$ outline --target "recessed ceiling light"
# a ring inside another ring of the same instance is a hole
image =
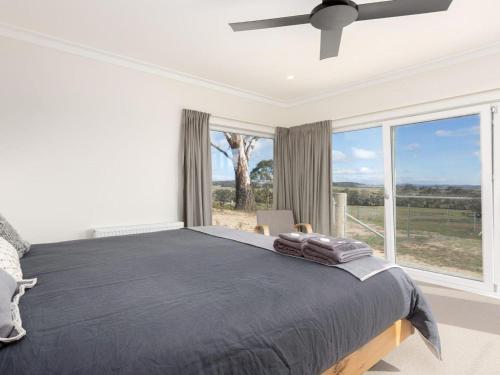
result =
[[[295,76],[293,75],[289,75],[285,78],[288,80],[292,80],[295,79]]]

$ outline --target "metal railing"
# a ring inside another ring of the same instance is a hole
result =
[[[428,198],[432,199],[451,200],[481,200],[481,197],[455,197],[437,196],[423,195],[419,196],[407,195],[397,195],[396,193],[395,197],[398,198],[403,198],[410,199],[408,198],[415,199],[424,199]]]
[[[385,239],[385,238],[384,234],[382,234],[375,229],[371,227],[367,224],[363,222],[355,217],[346,212],[346,216],[374,234],[383,239]]]
[[[344,237],[346,232],[345,227],[347,218],[353,221],[382,239],[385,239],[385,235],[381,233],[376,229],[347,212],[347,193],[335,193],[334,196],[335,206],[336,230],[339,237]],[[395,195],[395,198],[412,199],[428,199],[451,200],[481,200],[481,197],[458,197],[436,196],[424,195],[420,196],[410,195]],[[474,228],[476,228],[476,213],[474,213]],[[408,234],[409,232],[410,219],[407,220],[408,230]],[[411,208],[409,204],[407,208]],[[482,233],[479,233],[480,236]]]

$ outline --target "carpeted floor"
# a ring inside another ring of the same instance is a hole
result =
[[[443,361],[441,362],[434,358],[421,339],[418,334],[413,335],[398,348],[371,369],[369,375],[395,374],[414,375],[500,375],[500,300],[488,298],[472,294],[434,286],[421,285],[432,307],[439,324],[443,351]]]

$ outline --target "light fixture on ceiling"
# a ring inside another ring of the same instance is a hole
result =
[[[295,76],[293,75],[288,75],[286,78],[286,80],[294,80],[295,78]]]

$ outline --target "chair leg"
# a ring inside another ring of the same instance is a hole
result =
[[[310,224],[304,223],[294,224],[296,230],[299,231],[303,232],[307,234],[313,233],[312,227]]]
[[[255,232],[261,234],[268,236],[270,236],[270,229],[268,225],[257,225],[255,228]]]

